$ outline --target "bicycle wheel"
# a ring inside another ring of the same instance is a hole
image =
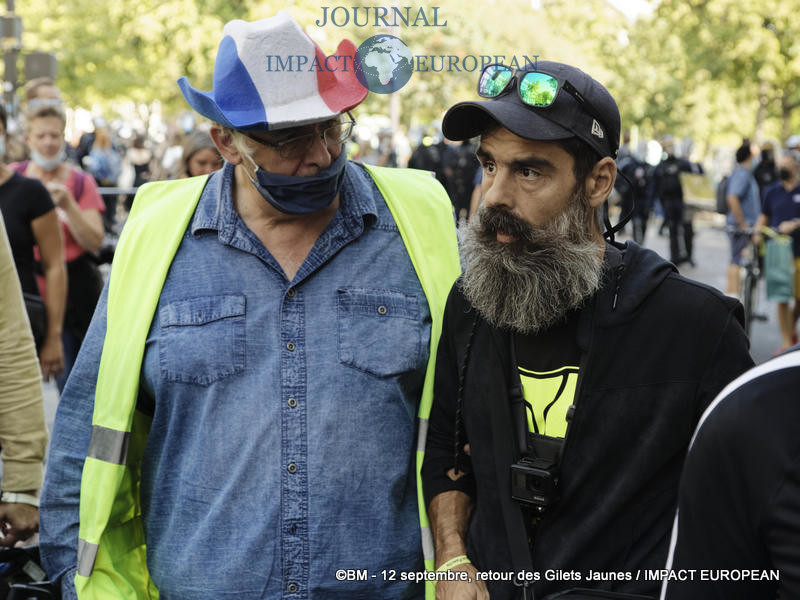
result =
[[[746,274],[742,288],[742,301],[744,306],[745,320],[745,332],[748,338],[751,336],[751,331],[752,323],[755,317],[757,277],[752,270],[748,270]]]

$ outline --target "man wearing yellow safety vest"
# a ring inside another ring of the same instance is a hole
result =
[[[443,134],[456,141],[480,135],[483,206],[462,237],[464,272],[447,301],[437,362],[435,392],[423,469],[423,481],[435,547],[436,574],[453,578],[437,582],[437,600],[509,600],[554,597],[571,588],[591,588],[590,593],[567,597],[644,597],[600,594],[596,590],[654,595],[660,583],[640,574],[646,569],[662,569],[676,503],[679,474],[692,432],[704,408],[727,383],[752,364],[743,327],[741,305],[716,290],[680,276],[672,264],[636,244],[614,242],[614,233],[624,223],[606,226],[605,239],[597,211],[613,189],[621,118],[615,101],[603,85],[575,67],[547,60],[519,69],[489,64],[480,76],[479,93],[487,100],[461,102],[450,108],[443,119]]]
[[[446,293],[460,271],[452,211],[446,193],[428,173],[363,167],[347,161],[343,145],[354,125],[349,111],[367,96],[351,67],[356,48],[347,40],[327,57],[286,12],[252,23],[234,20],[225,26],[215,65],[213,91],[201,93],[183,78],[178,82],[189,105],[213,122],[210,133],[226,164],[208,177],[145,185],[138,193],[118,247],[108,285],[59,406],[42,503],[42,555],[50,576],[60,579],[65,598],[238,598],[422,598],[422,585],[400,575],[423,570],[423,544],[428,522],[418,517],[417,476],[430,405],[432,393],[432,369]],[[277,69],[276,56],[283,61],[304,59],[306,68]]]

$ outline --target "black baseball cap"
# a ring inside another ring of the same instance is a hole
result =
[[[616,157],[620,138],[620,113],[615,100],[604,86],[582,71],[569,65],[550,61],[539,61],[526,64],[518,73],[533,71],[551,75],[559,80],[559,88],[553,104],[542,108],[527,105],[521,99],[518,90],[518,81],[496,97],[481,101],[468,101],[457,103],[448,110],[443,119],[442,128],[444,135],[451,140],[465,140],[481,134],[487,126],[487,115],[513,133],[526,139],[548,141],[579,137],[602,156]],[[562,87],[563,81],[568,81],[595,110],[591,111]]]

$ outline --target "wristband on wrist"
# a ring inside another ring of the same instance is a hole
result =
[[[0,503],[4,503],[27,504],[39,508],[39,499],[32,495],[23,493],[11,492],[2,492],[0,495]]]
[[[436,571],[438,572],[447,571],[451,569],[456,566],[464,564],[471,563],[470,559],[465,555],[461,555],[453,558],[447,561],[439,567]]]

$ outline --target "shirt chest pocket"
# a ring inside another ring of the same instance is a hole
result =
[[[241,372],[245,366],[245,295],[218,295],[198,297],[172,302],[161,307],[159,311],[160,328],[159,355],[162,376],[165,380],[206,386],[225,377]]]
[[[425,356],[422,345],[422,324],[417,296],[395,291],[351,288],[338,290],[338,341],[339,359],[341,363],[379,377],[389,377],[418,368],[424,364]]]

